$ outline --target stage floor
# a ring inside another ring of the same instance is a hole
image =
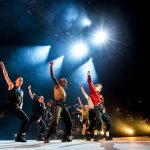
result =
[[[45,144],[42,142],[32,140],[28,140],[28,142],[26,143],[18,143],[11,140],[0,140],[0,150],[31,150],[29,149],[34,150],[150,150],[150,137],[125,137],[123,138],[114,138],[113,141],[105,141],[103,140],[98,142],[90,141],[84,141],[75,139],[71,142],[67,142],[63,143],[62,144],[60,140],[52,140],[50,143],[46,144]]]

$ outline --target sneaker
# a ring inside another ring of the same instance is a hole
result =
[[[113,138],[111,137],[106,136],[105,139],[106,141],[113,140]]]
[[[20,137],[16,137],[15,142],[27,142],[24,138]]]

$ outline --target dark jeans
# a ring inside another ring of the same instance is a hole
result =
[[[88,131],[91,133],[93,132],[94,126],[95,128],[98,123],[100,126],[102,126],[102,122],[103,120],[106,124],[106,131],[109,131],[111,127],[111,120],[108,114],[107,113],[103,113],[101,110],[101,108],[99,109],[90,109],[89,112],[89,119],[90,123]],[[100,115],[100,120],[97,120],[96,113],[96,111],[98,115]],[[98,130],[100,129],[99,127]],[[99,112],[100,110],[100,113]]]
[[[19,108],[12,105],[13,104],[7,104],[7,102],[1,111],[0,109],[0,118],[1,118],[6,115],[6,114],[11,112],[12,113],[18,118],[21,120],[22,120],[22,122],[18,135],[18,137],[21,137],[23,132],[24,133],[25,133],[26,127],[28,123],[29,119],[28,118],[22,109]]]
[[[50,137],[51,134],[56,134],[56,130],[58,123],[59,118],[61,117],[64,122],[65,126],[65,128],[64,135],[66,136],[70,136],[71,134],[71,132],[72,124],[70,115],[66,107],[62,106],[64,105],[55,104],[54,107],[53,117],[51,123],[49,127],[48,132],[46,136],[47,138]]]
[[[100,131],[101,131],[102,127],[102,116],[103,112],[102,109],[103,111],[103,106],[102,105],[98,105],[94,107],[95,117],[96,117],[94,129]]]
[[[102,120],[105,122],[106,126],[106,131],[109,131],[111,127],[112,123],[111,124],[111,120],[108,114],[107,113],[103,113],[102,116]]]
[[[95,125],[96,117],[94,110],[95,109],[90,109],[88,113],[89,113],[89,128],[86,130],[91,133],[92,133]]]
[[[39,127],[40,131],[39,132],[38,138],[39,137],[44,134],[44,132],[46,128],[46,126],[43,120],[42,120],[40,115],[36,114],[31,114],[29,118],[29,122],[26,129],[27,131],[29,129],[32,123],[36,122],[36,123]],[[38,123],[37,121],[40,119],[40,120]]]

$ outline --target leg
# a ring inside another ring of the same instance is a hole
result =
[[[19,132],[17,136],[17,140],[15,141],[24,142],[26,141],[24,140],[23,140],[21,136],[22,136],[23,133],[25,133],[27,125],[28,125],[28,122],[29,120],[25,113],[19,108],[14,107],[14,108],[11,109],[11,112],[17,117],[21,120],[22,120],[22,122]]]
[[[97,141],[101,138],[99,133],[98,135],[98,132],[100,132],[102,128],[102,111],[98,109],[94,109],[95,113],[96,121],[95,120],[94,134],[94,140]]]
[[[111,127],[111,120],[108,114],[107,113],[103,113],[102,118],[102,119],[106,124],[106,136],[105,140],[112,140],[112,138],[110,136],[109,131]]]
[[[60,115],[62,111],[62,106],[58,105],[55,105],[54,108],[54,112],[52,120],[49,127],[48,131],[46,135],[45,140],[44,142],[47,143],[49,142],[49,138],[51,134],[55,134],[56,132],[56,128],[58,124],[58,121],[60,117]]]
[[[71,141],[69,138],[70,135],[71,137],[71,132],[72,126],[71,117],[67,109],[64,107],[61,114],[61,118],[63,119],[65,126],[64,137],[62,141],[62,142],[67,141]]]
[[[40,140],[40,141],[44,139],[42,138],[44,134],[45,128],[46,130],[46,125],[42,119],[39,120],[41,121],[36,124],[39,126],[38,140]]]
[[[25,130],[25,132],[28,130],[33,122],[36,122],[37,118],[37,116],[35,115],[31,115],[29,118],[29,120]]]

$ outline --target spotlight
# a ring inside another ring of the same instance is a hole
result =
[[[125,130],[127,134],[131,135],[134,134],[134,130],[130,128],[126,128]]]
[[[81,22],[83,26],[86,26],[84,27],[89,26],[91,25],[91,21],[86,17],[84,17]]]
[[[81,57],[86,54],[88,49],[87,45],[83,42],[79,42],[73,45],[72,46],[71,51],[72,55],[77,57]]]
[[[102,30],[98,30],[100,31],[95,31],[93,35],[93,43],[96,44],[101,44],[105,43],[108,38],[107,32]]]

